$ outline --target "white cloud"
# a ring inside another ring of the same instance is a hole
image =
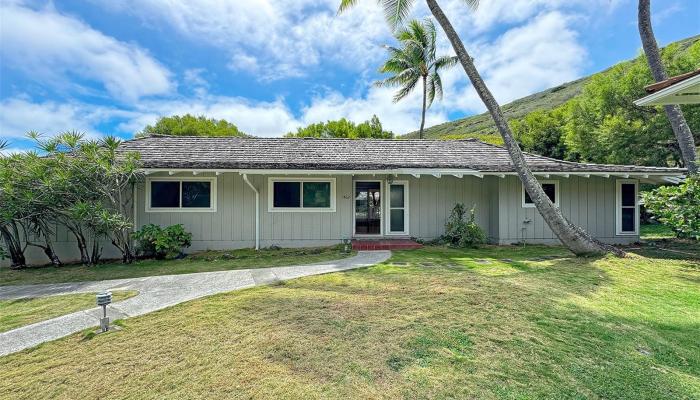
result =
[[[262,80],[268,80],[306,75],[310,69],[326,62],[334,63],[354,71],[362,70],[372,64],[381,53],[380,45],[390,39],[390,32],[377,5],[372,1],[364,1],[342,15],[337,16],[338,0],[267,0],[245,1],[204,0],[171,1],[161,0],[131,0],[103,5],[118,11],[131,13],[156,26],[165,23],[191,40],[215,46],[228,52],[231,60],[229,65],[232,69],[249,72]]]
[[[49,101],[38,103],[23,97],[15,97],[0,101],[0,136],[4,138],[17,138],[24,137],[28,131],[32,130],[47,135],[54,135],[62,132],[75,130],[94,136],[101,134],[95,128],[98,124],[106,122],[113,118],[121,118],[129,116],[130,112],[76,102],[64,103]]]
[[[173,89],[169,71],[138,46],[121,42],[93,29],[84,23],[74,18],[60,14],[49,7],[39,10],[34,10],[15,4],[3,2],[0,6],[0,13],[2,20],[0,24],[0,55],[6,65],[25,72],[28,76],[46,85],[73,86],[76,77],[101,83],[111,96],[125,100],[134,100],[143,96],[167,93]]]

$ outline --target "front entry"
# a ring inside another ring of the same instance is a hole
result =
[[[381,218],[382,214],[381,187],[381,181],[356,181],[354,193],[355,208],[354,216],[355,220],[354,231],[354,235],[381,235],[381,229],[382,225]]]

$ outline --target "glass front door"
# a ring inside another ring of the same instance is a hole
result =
[[[381,235],[381,217],[382,213],[381,202],[381,183],[373,181],[369,182],[357,181],[355,185],[355,235]]]

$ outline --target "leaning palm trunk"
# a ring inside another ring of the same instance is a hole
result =
[[[643,47],[648,63],[655,81],[660,82],[668,78],[661,59],[657,43],[655,39],[651,24],[650,13],[650,0],[639,0],[638,13],[638,26]],[[693,136],[681,110],[680,106],[676,105],[665,105],[664,110],[670,122],[679,145],[682,157],[689,174],[697,174],[698,172],[696,149]]]
[[[510,155],[515,168],[527,192],[532,199],[537,209],[550,228],[567,248],[577,255],[598,255],[611,252],[620,256],[624,255],[623,251],[597,241],[580,228],[568,221],[557,207],[551,202],[527,165],[521,150],[514,138],[499,106],[478,72],[458,35],[438,4],[436,0],[426,0],[433,15],[444,30],[454,49],[459,60],[475,89],[490,113]]]

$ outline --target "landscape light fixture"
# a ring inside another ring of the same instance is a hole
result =
[[[107,316],[107,307],[112,301],[112,293],[108,291],[102,292],[97,294],[96,298],[98,306],[102,306],[103,310],[103,316],[100,320],[100,324],[101,332],[105,332],[109,330],[109,319]]]

